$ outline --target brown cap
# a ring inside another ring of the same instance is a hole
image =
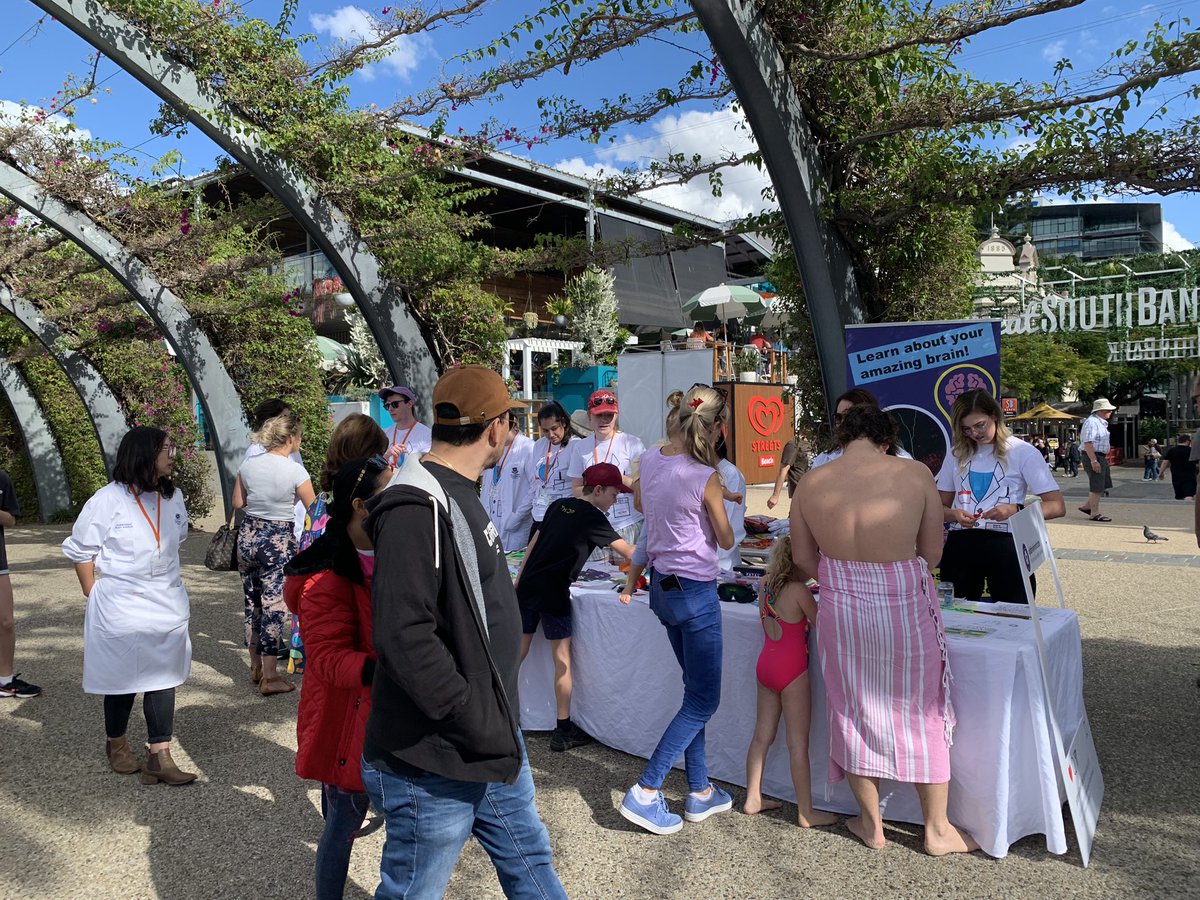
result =
[[[512,409],[521,409],[526,406],[525,402],[511,398],[502,378],[497,372],[482,366],[468,365],[448,370],[440,377],[433,390],[432,402],[435,408],[435,424],[456,426],[486,423]],[[454,416],[436,416],[436,408],[443,404],[452,405],[460,415]]]

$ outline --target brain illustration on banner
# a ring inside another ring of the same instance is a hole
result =
[[[986,381],[978,374],[974,372],[957,372],[946,381],[943,387],[943,402],[946,407],[950,407],[959,396],[968,391],[988,388]]]
[[[965,392],[975,390],[985,390],[994,397],[996,393],[996,380],[993,375],[979,365],[971,364],[963,364],[946,369],[935,382],[935,404],[948,423],[951,415],[950,411],[955,400]]]

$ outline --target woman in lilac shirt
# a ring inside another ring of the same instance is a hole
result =
[[[669,641],[683,671],[684,695],[682,706],[661,738],[638,783],[629,789],[619,810],[625,818],[655,834],[671,834],[682,828],[682,818],[669,810],[660,788],[674,761],[683,753],[690,792],[685,802],[684,818],[694,823],[731,808],[732,798],[709,781],[704,749],[704,727],[719,705],[722,657],[722,623],[717,592],[718,548],[731,549],[734,539],[724,506],[714,445],[729,414],[723,396],[708,386],[696,386],[689,391],[668,418],[679,417],[669,430],[670,442],[642,454],[634,504],[645,516],[642,538],[651,566],[650,607],[666,627]]]

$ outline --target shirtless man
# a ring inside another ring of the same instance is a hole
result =
[[[949,745],[946,732],[953,719],[948,690],[948,664],[941,649],[944,638],[929,567],[937,565],[942,551],[942,505],[931,474],[923,464],[886,455],[896,438],[893,420],[877,407],[858,405],[844,413],[836,434],[844,455],[805,475],[797,488],[790,516],[794,562],[804,571],[817,573],[821,589],[817,623],[817,647],[826,684],[831,742],[830,779],[847,778],[862,812],[846,825],[869,849],[882,849],[885,839],[879,804],[880,778],[914,783],[924,815],[926,852],[936,856],[979,849],[976,841],[948,821]],[[909,712],[905,728],[894,728],[891,703],[863,703],[846,688],[850,684],[857,693],[907,700]],[[877,650],[869,658],[848,652],[839,635],[859,646],[869,645]],[[919,710],[910,700],[919,689],[926,700]],[[906,683],[912,693],[899,697]]]

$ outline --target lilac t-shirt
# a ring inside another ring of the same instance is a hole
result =
[[[643,534],[651,565],[657,572],[702,581],[715,580],[719,571],[717,542],[703,501],[705,486],[715,470],[698,462],[686,454],[664,455],[661,448],[653,448],[642,456],[640,467],[640,494],[645,522]]]

